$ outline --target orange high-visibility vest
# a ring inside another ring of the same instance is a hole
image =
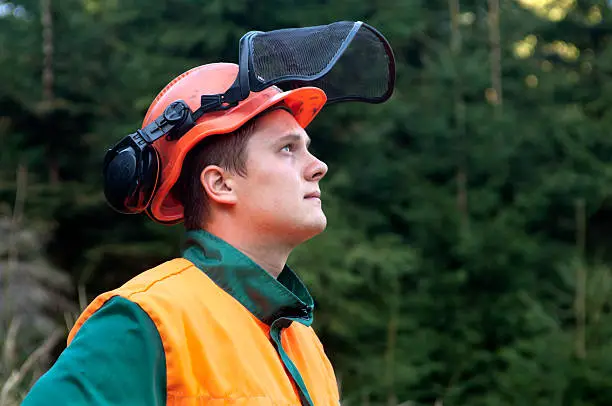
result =
[[[233,297],[221,288],[191,262],[183,258],[178,258],[162,264],[137,276],[118,289],[99,295],[81,314],[68,337],[68,345],[85,321],[107,301],[115,296],[120,296],[137,304],[144,310],[155,324],[162,340],[166,361],[167,385],[167,405],[301,405],[300,396],[295,381],[288,372],[270,336],[270,327],[258,319]],[[279,331],[282,347],[297,369],[314,405],[339,405],[339,394],[333,369],[313,328],[294,322]]]

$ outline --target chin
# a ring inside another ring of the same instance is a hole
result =
[[[312,238],[321,233],[326,229],[327,224],[327,220],[325,216],[321,216],[323,217],[307,225],[304,229],[306,236],[305,240]]]
[[[327,223],[325,216],[321,218],[312,220],[308,222],[303,222],[299,224],[294,224],[290,229],[286,229],[285,237],[291,245],[296,246],[301,244],[320,234],[325,230]]]

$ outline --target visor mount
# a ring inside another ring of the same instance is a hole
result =
[[[238,101],[234,101],[227,98],[225,94],[219,94],[215,95],[201,95],[201,107],[197,110],[202,110],[203,113],[214,111],[225,110],[234,107],[238,105]],[[198,116],[196,119],[200,117]]]

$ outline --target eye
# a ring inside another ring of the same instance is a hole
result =
[[[290,152],[294,150],[294,145],[292,144],[287,144],[281,148],[281,152],[282,151]]]

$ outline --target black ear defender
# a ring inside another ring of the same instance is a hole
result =
[[[152,144],[164,135],[170,140],[177,140],[193,126],[195,121],[194,115],[187,104],[181,99],[170,104],[164,111],[162,115],[145,127],[125,137],[107,151],[103,163],[104,193],[108,204],[115,210],[124,214],[137,214],[143,212],[150,203],[157,187],[160,176],[160,156]]]
[[[201,95],[201,106],[193,113],[190,108],[184,100],[177,100],[167,106],[163,113],[147,126],[133,133],[126,136],[107,151],[104,160],[103,168],[104,194],[109,205],[115,210],[124,214],[139,214],[147,209],[157,189],[161,174],[161,163],[158,151],[154,148],[153,143],[163,136],[170,141],[177,141],[194,126],[196,121],[206,112],[228,109],[237,105],[239,80],[226,94],[210,95]]]
[[[149,204],[159,176],[159,157],[157,151],[150,145],[145,144],[137,132],[126,137],[108,151],[105,157],[103,170],[104,182],[104,194],[109,205],[118,212],[126,214],[138,214]]]

